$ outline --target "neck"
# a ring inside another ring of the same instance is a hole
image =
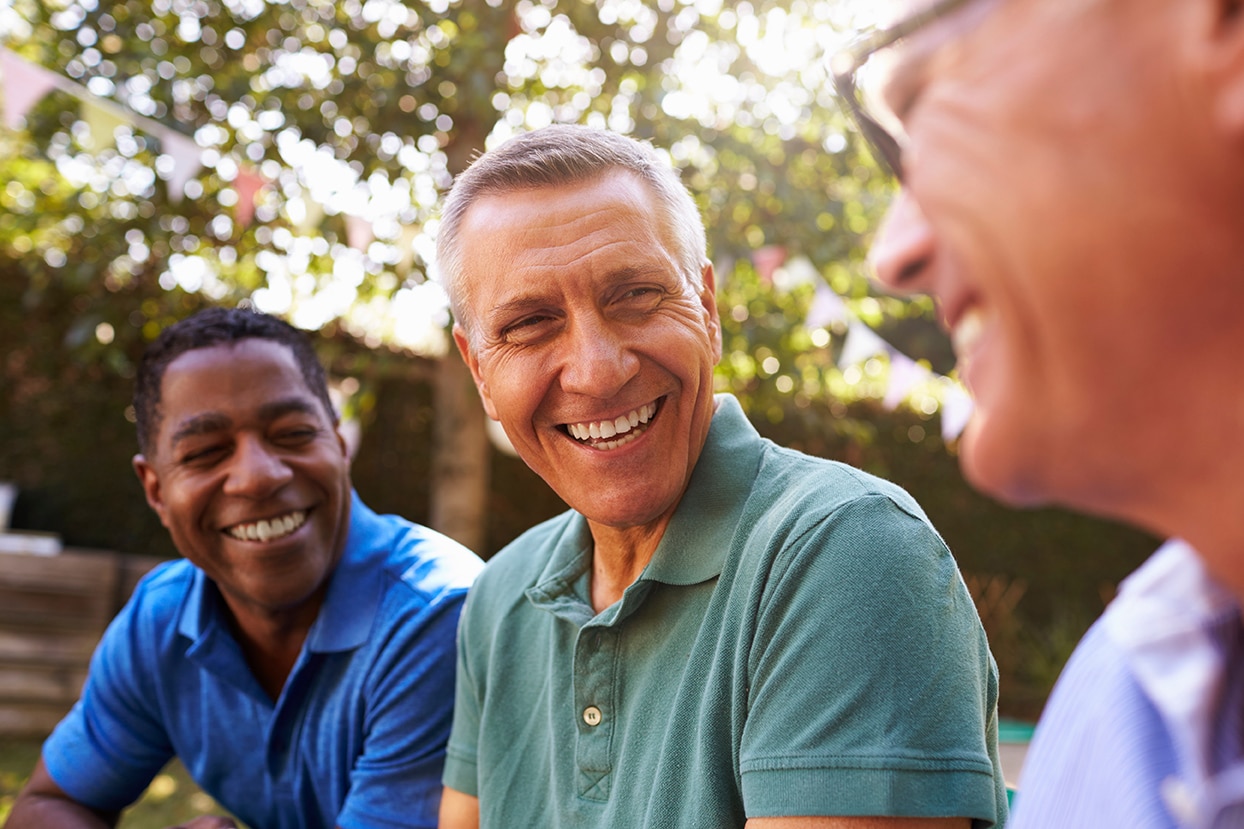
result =
[[[663,535],[669,520],[667,516],[653,524],[622,529],[599,525],[589,522],[594,544],[591,580],[591,599],[594,612],[599,613],[619,600],[626,588],[636,581],[650,561]]]
[[[293,611],[273,612],[247,607],[236,607],[226,599],[230,606],[233,632],[249,667],[261,686],[274,701],[278,698],[301,652],[309,631],[317,616],[322,600],[307,603]]]

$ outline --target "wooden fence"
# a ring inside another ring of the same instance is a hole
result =
[[[87,672],[89,658],[104,629],[129,596],[138,580],[161,559],[102,551],[68,549],[55,555],[0,554],[0,736],[45,736],[77,699]]]

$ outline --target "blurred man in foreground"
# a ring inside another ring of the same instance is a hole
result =
[[[836,67],[838,84],[881,157],[904,184],[873,249],[878,278],[893,289],[934,294],[978,407],[960,449],[965,473],[977,486],[1013,504],[1059,504],[1126,521],[1173,539],[1129,579],[1069,662],[1040,723],[1019,785],[1015,827],[1244,827],[1244,635],[1239,604],[1244,595],[1244,385],[1238,381],[1244,350],[1244,231],[1244,5],[1230,0],[957,1],[914,4],[914,16],[847,55]],[[884,97],[894,119],[872,118],[853,94],[853,71],[878,50],[894,59]],[[900,136],[878,122],[901,124]]]
[[[32,778],[14,805],[7,827],[109,827],[172,757],[179,757],[201,788],[254,829],[434,827],[452,704],[455,630],[463,598],[482,563],[462,546],[421,526],[370,511],[351,489],[347,455],[321,367],[306,336],[280,320],[245,310],[211,309],[167,328],[149,348],[139,368],[135,398],[140,449],[133,462],[147,497],[185,559],[160,566],[145,578],[105,635],[93,658],[81,700],[48,739]],[[189,824],[197,829],[234,826],[228,818],[205,816]]]
[[[948,550],[907,493],[850,467],[788,451],[760,438],[733,397],[713,394],[713,368],[722,351],[714,282],[698,211],[674,172],[649,146],[615,134],[578,127],[551,127],[516,138],[479,158],[456,182],[444,208],[437,257],[456,317],[454,338],[471,369],[488,414],[499,421],[521,456],[573,509],[522,535],[490,563],[468,599],[461,628],[457,704],[445,775],[442,827],[926,827],[994,826],[1004,822],[1007,804],[996,752],[996,675],[976,613]]]

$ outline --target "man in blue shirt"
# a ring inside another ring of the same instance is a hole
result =
[[[1171,540],[1123,584],[1116,598],[1073,655],[1042,714],[1020,782],[1013,828],[1221,829],[1244,826],[1244,478],[1244,392],[1238,380],[1244,340],[1239,314],[1244,295],[1244,8],[1238,0],[1152,0],[1148,2],[920,1],[906,19],[845,54],[835,66],[837,86],[875,150],[903,186],[873,247],[878,278],[892,289],[935,295],[977,407],[959,451],[966,477],[983,490],[1019,505],[1057,504],[1131,523]],[[863,65],[882,50],[892,70],[882,96],[855,97],[854,78],[878,77]],[[866,112],[881,100],[892,108],[888,118]]]
[[[179,757],[198,784],[244,823],[259,828],[433,827],[436,823],[441,769],[451,720],[456,623],[466,591],[482,565],[476,556],[446,537],[393,516],[376,516],[351,490],[348,457],[322,371],[307,337],[281,320],[246,310],[210,309],[167,328],[151,346],[140,364],[134,400],[140,449],[133,463],[148,499],[185,559],[163,564],[146,577],[102,638],[80,700],[48,739],[30,781],[16,800],[7,827],[110,826],[172,757]],[[205,815],[193,826],[234,826],[231,819]]]

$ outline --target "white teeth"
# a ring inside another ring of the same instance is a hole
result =
[[[951,333],[952,345],[957,357],[961,359],[966,359],[981,337],[985,326],[985,313],[978,308],[972,308],[965,312],[959,319]]]
[[[613,420],[608,420],[567,424],[566,428],[570,435],[581,441],[594,440],[606,441],[593,445],[598,449],[612,449],[637,437],[639,433],[627,434],[640,425],[648,423],[658,408],[655,403],[649,403]],[[617,436],[618,440],[609,440]]]
[[[241,540],[258,541],[262,543],[280,538],[291,533],[303,525],[307,518],[307,511],[299,510],[286,515],[268,520],[261,520],[253,523],[236,525],[227,531],[232,537]]]

